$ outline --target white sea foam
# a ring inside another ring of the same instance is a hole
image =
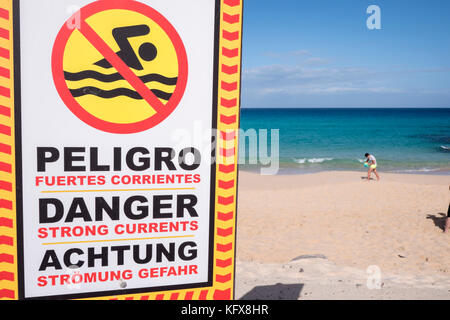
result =
[[[402,173],[407,173],[424,172],[436,172],[442,170],[440,169],[434,169],[426,168],[423,168],[419,169],[408,169],[396,170],[393,172]]]
[[[335,159],[333,158],[314,158],[306,159],[308,158],[304,158],[302,159],[294,159],[295,162],[299,164],[305,164],[306,162],[311,163],[322,163],[326,161],[331,161]]]
[[[326,161],[331,161],[334,159],[332,158],[311,158],[313,159],[308,159],[308,162],[311,163],[322,163]]]

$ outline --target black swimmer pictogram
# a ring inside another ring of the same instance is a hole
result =
[[[147,35],[150,33],[150,28],[146,25],[137,25],[135,26],[122,27],[113,29],[112,33],[115,40],[121,50],[116,53],[129,67],[138,70],[142,70],[144,69],[129,41],[129,38]],[[152,43],[146,42],[139,47],[139,56],[146,61],[151,61],[155,59],[157,55],[157,48]],[[94,64],[104,68],[112,68],[112,65],[105,59],[100,60]]]
[[[145,25],[136,25],[132,26],[120,27],[112,30],[112,34],[120,49],[116,54],[129,68],[140,71],[145,70],[140,60],[150,62],[156,59],[158,55],[158,51],[156,46],[149,42],[145,42],[140,45],[137,54],[134,50],[129,39],[149,35],[151,30],[149,26]],[[105,90],[92,86],[88,86],[75,89],[70,89],[71,95],[75,98],[87,95],[95,95],[101,98],[108,99],[123,96],[138,100],[143,99],[139,93],[133,90],[126,88],[116,88],[112,90]],[[74,73],[65,71],[64,76],[67,81],[79,81],[87,79],[93,79],[105,83],[109,83],[125,79],[120,73],[106,74],[92,70],[84,70]],[[139,77],[144,83],[155,82],[170,86],[176,86],[178,78],[174,77],[169,78],[157,73],[151,73]],[[172,94],[161,90],[150,89],[156,97],[167,101],[171,98]],[[93,64],[104,69],[114,68],[107,59],[96,60]]]

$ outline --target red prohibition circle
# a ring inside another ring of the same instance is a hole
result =
[[[142,3],[132,0],[123,0],[107,1],[99,0],[84,7],[71,18],[67,21],[75,21],[76,17],[81,17],[84,21],[93,15],[103,11],[117,9],[132,11],[139,13],[146,16],[158,24],[167,34],[174,46],[178,61],[179,70],[178,81],[174,92],[169,100],[162,110],[157,110],[157,113],[147,119],[133,123],[115,123],[106,121],[98,118],[85,110],[75,99],[70,92],[64,76],[63,63],[64,52],[68,41],[73,32],[78,29],[69,27],[69,23],[65,23],[58,34],[55,41],[52,54],[52,70],[55,87],[66,106],[70,109],[72,113],[85,123],[97,129],[110,133],[125,134],[138,133],[152,128],[164,121],[176,108],[179,104],[184,94],[186,88],[188,76],[188,64],[186,51],[183,43],[178,33],[168,20],[158,12],[152,8]]]

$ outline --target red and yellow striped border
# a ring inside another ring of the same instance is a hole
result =
[[[234,282],[237,185],[237,149],[240,101],[242,20],[243,0],[221,0],[218,87],[218,102],[217,125],[218,129],[217,150],[216,197],[213,285],[205,288],[104,297],[94,299],[127,300],[231,300],[234,296]],[[18,299],[17,270],[17,258],[15,193],[14,106],[14,82],[12,0],[0,0],[0,299]]]
[[[0,299],[18,299],[17,290],[18,290],[17,277],[17,256],[15,194],[15,159],[14,126],[14,74],[13,51],[13,33],[12,0],[0,0]]]

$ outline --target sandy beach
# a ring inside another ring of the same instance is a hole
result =
[[[444,221],[450,198],[450,176],[393,174],[381,173],[381,182],[365,180],[366,172],[325,172],[301,175],[265,176],[244,172],[240,173],[238,207],[237,242],[236,298],[253,299],[450,299],[450,234],[443,234]],[[376,283],[375,289],[367,286],[367,282]]]

